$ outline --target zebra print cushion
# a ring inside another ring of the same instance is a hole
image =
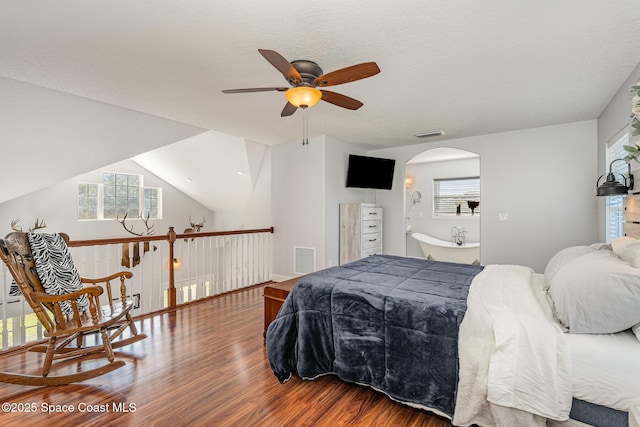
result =
[[[9,295],[10,296],[18,296],[22,295],[22,294],[19,288],[14,280],[13,279],[10,286]]]
[[[53,295],[64,295],[83,288],[80,277],[76,269],[65,241],[59,234],[33,233],[28,233],[28,237],[37,273],[44,288],[47,293]],[[88,307],[88,301],[85,294],[77,299],[78,308],[80,312],[86,311]],[[62,302],[60,305],[64,314],[73,314],[72,308],[70,302]]]

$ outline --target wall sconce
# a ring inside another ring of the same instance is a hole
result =
[[[411,176],[406,176],[405,179],[405,186],[407,190],[411,188],[414,182],[414,178]]]
[[[597,196],[601,196],[624,195],[634,188],[634,178],[631,169],[630,163],[623,159],[616,159],[611,162],[609,166],[609,172],[606,177],[606,180],[601,184],[599,184],[604,175],[600,176],[597,181]],[[623,174],[617,173],[624,179],[624,184],[620,183],[616,180],[615,175],[612,171],[612,165],[619,161],[627,162],[629,182],[627,184],[627,179]]]
[[[174,258],[173,260],[173,264],[172,266],[174,271],[180,270],[181,266],[181,259],[178,258]]]

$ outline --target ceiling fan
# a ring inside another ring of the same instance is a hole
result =
[[[281,113],[281,117],[290,116],[299,108],[311,107],[321,100],[347,109],[356,110],[362,106],[362,102],[342,94],[331,91],[316,89],[322,87],[338,85],[370,77],[381,71],[375,62],[368,62],[355,65],[324,74],[322,69],[315,62],[307,60],[295,60],[290,62],[276,51],[264,49],[258,49],[261,55],[278,70],[282,73],[285,78],[292,87],[272,87],[237,89],[221,90],[226,94],[274,91],[285,92],[288,101]]]

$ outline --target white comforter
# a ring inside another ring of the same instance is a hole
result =
[[[526,267],[511,265],[489,265],[473,280],[468,297],[468,308],[460,328],[459,343],[460,372],[456,407],[453,421],[453,425],[466,426],[474,423],[484,426],[544,426],[546,418],[561,420],[568,419],[572,398],[572,393],[569,350],[560,327],[554,322],[552,312],[542,288],[542,277]]]

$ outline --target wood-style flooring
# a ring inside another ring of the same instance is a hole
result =
[[[278,382],[269,367],[263,340],[263,285],[250,288],[181,307],[174,311],[142,319],[137,322],[140,330],[148,335],[147,339],[118,351],[116,356],[127,363],[123,368],[84,383],[57,387],[39,388],[0,384],[0,426],[36,426],[40,427],[93,425],[101,426],[409,426],[450,427],[448,421],[392,401],[387,396],[366,387],[345,383],[332,376],[326,376],[313,381],[304,381],[294,377],[283,385]],[[0,370],[36,374],[41,364],[41,355],[27,352],[0,355]],[[74,362],[59,368],[57,372],[64,373],[82,368]],[[98,361],[82,361],[82,367],[94,366]]]

